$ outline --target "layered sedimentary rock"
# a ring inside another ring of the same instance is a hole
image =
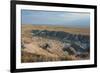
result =
[[[77,34],[73,34],[61,31],[55,31],[41,30],[32,30],[31,34],[32,32],[32,36],[37,36],[46,38],[50,39],[59,40],[61,43],[62,41],[63,47],[61,48],[64,52],[68,52],[68,54],[72,55],[81,56],[87,53],[89,53],[90,45],[90,41],[89,36],[85,35]],[[39,46],[46,49],[46,48],[51,46],[49,45],[51,44],[45,43],[42,45]]]

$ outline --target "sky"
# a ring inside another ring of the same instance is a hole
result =
[[[46,11],[40,10],[42,11],[38,10],[21,10],[21,23],[24,24],[40,25],[52,25],[59,26],[74,27],[83,27],[87,28],[90,27],[90,13],[76,12],[78,13],[74,12],[60,11]]]

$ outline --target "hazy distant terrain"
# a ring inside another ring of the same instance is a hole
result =
[[[22,63],[31,62],[38,62],[55,61],[60,61],[77,60],[84,60],[89,59],[90,51],[90,29],[88,28],[73,28],[69,27],[53,26],[49,26],[41,25],[43,26],[37,25],[31,25],[27,24],[23,25],[22,23],[21,43],[21,61]]]

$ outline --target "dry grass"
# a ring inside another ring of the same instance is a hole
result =
[[[31,43],[29,40],[31,39],[28,38],[23,38],[23,40],[25,43],[24,44],[25,48],[23,50],[22,48],[22,53],[21,57],[22,56],[21,60],[22,64],[24,62],[38,62],[53,61],[63,61],[67,60],[65,61],[70,60],[76,60],[77,58],[73,55],[69,55],[64,53],[62,49],[61,49],[63,46],[60,41],[52,40],[40,37],[33,37],[31,40]],[[49,50],[41,49],[43,48],[39,47],[39,44],[43,44],[41,43],[49,43],[51,47],[49,48],[47,49]]]
[[[22,32],[26,32],[26,33],[31,31],[32,30],[43,30],[56,31],[61,31],[68,32],[74,34],[79,34],[86,35],[90,35],[90,29],[88,28],[75,28],[65,27],[61,26],[63,27],[59,26],[45,26],[41,25],[43,26],[33,25],[22,25],[22,30],[23,28]]]
[[[36,54],[37,53],[33,54],[35,53],[31,53],[24,51],[23,50],[21,56],[22,54],[21,59],[22,64],[23,63],[32,62],[42,62],[55,61],[66,61],[71,60],[69,61],[73,60],[77,60],[75,56],[71,55],[73,56],[66,55],[68,56],[57,57],[57,58],[44,55]]]
[[[77,58],[73,55],[69,55],[64,53],[61,48],[63,47],[62,43],[60,41],[54,40],[49,39],[40,37],[33,37],[31,33],[29,33],[33,30],[42,30],[57,31],[61,31],[68,32],[74,34],[76,34],[89,35],[90,31],[89,33],[89,28],[83,28],[85,29],[79,28],[69,28],[54,26],[56,27],[48,26],[38,26],[34,25],[36,26],[30,25],[22,25],[22,35],[21,33],[22,38],[21,39],[23,44],[24,42],[24,47],[26,48],[22,49],[21,54],[21,61],[22,63],[31,62],[38,62],[53,61],[64,61],[73,60],[77,60],[80,58]],[[47,49],[49,49],[50,50],[41,49],[43,48],[39,47],[40,46],[38,45],[44,43],[49,43],[51,47]]]

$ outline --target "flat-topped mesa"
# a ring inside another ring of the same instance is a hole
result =
[[[66,40],[75,41],[79,41],[83,43],[89,43],[90,41],[89,40],[89,36],[85,35],[76,34],[78,35],[74,34],[73,34],[61,31],[55,31],[41,30],[32,30],[32,35],[34,36],[47,37],[56,38],[62,41],[62,42],[66,42]]]

